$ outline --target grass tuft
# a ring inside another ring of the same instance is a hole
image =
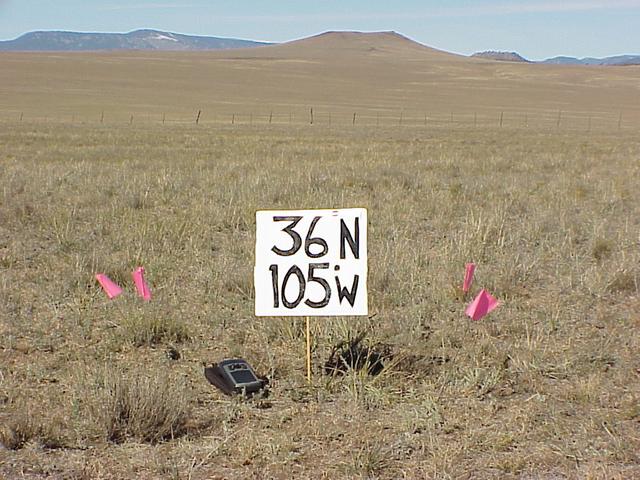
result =
[[[600,262],[610,257],[613,250],[614,245],[612,241],[608,239],[603,238],[599,238],[595,240],[592,250],[592,254],[595,259]]]
[[[124,341],[130,343],[136,347],[157,345],[165,342],[174,343],[179,343],[189,339],[189,334],[186,325],[169,314],[160,312],[156,308],[149,311],[142,310],[124,317],[121,324],[122,328],[121,334]]]
[[[607,290],[611,293],[625,293],[630,294],[638,291],[638,281],[637,277],[633,272],[626,270],[622,270],[615,273],[607,286]]]
[[[30,412],[25,408],[21,408],[12,413],[0,426],[0,444],[8,449],[15,450],[21,449],[30,442],[35,442],[43,447],[52,449],[64,446],[64,441],[60,422],[49,422],[45,419],[38,419],[34,412]]]
[[[389,453],[379,445],[373,445],[368,442],[352,454],[351,473],[367,479],[375,478],[388,467],[389,461]]]
[[[120,443],[129,438],[148,443],[155,443],[183,435],[186,431],[186,426],[190,411],[189,391],[184,381],[160,371],[128,373],[113,367],[106,367],[95,372],[89,377],[85,391],[85,402],[88,415],[101,436],[111,442]]]

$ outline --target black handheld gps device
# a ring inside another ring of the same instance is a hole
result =
[[[242,394],[248,397],[264,389],[268,383],[267,379],[258,377],[251,366],[244,359],[226,359],[210,367],[206,367],[204,372],[207,379],[210,383],[222,391],[225,395]]]

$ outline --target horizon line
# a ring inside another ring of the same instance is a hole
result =
[[[243,38],[232,36],[222,36],[207,34],[189,33],[172,31],[151,27],[140,27],[132,30],[124,31],[83,30],[51,29],[39,29],[27,31],[13,38],[5,39],[0,39],[0,43],[15,41],[26,35],[33,33],[60,33],[83,34],[102,34],[125,35],[141,31],[153,31],[193,37],[218,38],[228,40],[235,40],[253,42],[274,45],[279,45],[310,38],[329,33],[395,33],[411,41],[430,48],[435,48],[451,54],[461,55],[469,57],[475,54],[491,52],[496,53],[516,53],[526,60],[533,62],[533,63],[562,57],[580,60],[591,59],[601,60],[613,57],[626,56],[640,56],[640,54],[630,53],[629,52],[608,54],[603,56],[594,56],[592,55],[580,56],[565,54],[556,54],[539,59],[534,59],[523,56],[516,50],[492,49],[476,50],[472,53],[463,53],[447,50],[441,47],[434,47],[410,37],[396,30],[367,30],[345,29],[340,30],[330,29],[304,36],[282,41],[266,40]]]

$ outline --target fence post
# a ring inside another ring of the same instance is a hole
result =
[[[353,114],[352,125],[355,125],[356,121],[356,113],[354,112]]]
[[[273,113],[271,110],[269,118],[269,124],[273,123],[272,122]]]
[[[310,124],[313,125],[314,121],[313,110],[312,106],[310,109]]]
[[[198,110],[198,113],[196,119],[196,125],[200,124],[199,123],[200,118],[201,114],[201,110]]]
[[[162,119],[162,123],[164,126],[165,122],[166,113],[163,113]]]
[[[103,124],[104,122],[104,110],[102,110],[101,115],[100,123]]]
[[[504,112],[501,112],[499,124],[500,128],[504,127],[503,126],[503,116]]]
[[[232,125],[235,124],[235,114],[236,113],[232,114]]]

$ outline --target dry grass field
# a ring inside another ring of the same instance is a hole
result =
[[[496,63],[464,59],[409,44],[397,37],[333,35],[277,48],[204,54],[0,54],[0,352],[0,477],[9,479],[484,478],[544,479],[640,477],[640,152],[637,68],[570,68]],[[257,319],[253,314],[253,257],[256,209],[367,207],[369,214],[369,318],[313,318],[314,382],[306,384],[304,326],[300,319]],[[248,401],[223,397],[203,377],[203,365],[235,355],[244,357],[272,380],[270,397]],[[367,344],[394,353],[380,376],[352,370],[342,377],[328,377],[321,372],[334,344],[365,332]],[[466,261],[478,264],[473,293],[485,286],[502,304],[482,321],[472,322],[462,313],[471,298],[460,291]],[[130,271],[145,266],[154,299],[144,304],[134,294]],[[126,288],[122,296],[109,302],[93,277],[102,271]],[[311,105],[319,113],[313,126],[307,121]],[[193,112],[204,111],[201,123],[195,126]],[[356,108],[363,121],[351,124]],[[327,40],[336,53],[324,54]]]
[[[201,122],[230,124],[235,113],[236,123],[276,123],[309,123],[310,108],[314,108],[316,124],[352,124],[353,113],[357,113],[356,124],[411,125],[438,124],[483,124],[497,126],[502,114],[504,126],[527,126],[531,128],[555,128],[560,116],[560,127],[582,130],[616,128],[622,115],[622,127],[640,124],[640,66],[614,68],[519,64],[466,58],[425,47],[394,33],[363,34],[343,32],[326,34],[281,45],[241,50],[203,52],[1,53],[0,58],[0,118],[10,121],[34,119],[73,123],[82,122],[116,124],[139,123],[194,122],[198,111],[202,111]]]

